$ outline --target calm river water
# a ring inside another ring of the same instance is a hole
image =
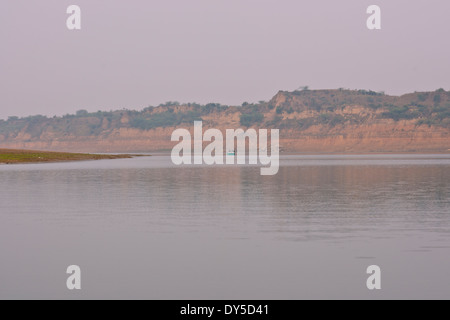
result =
[[[84,162],[0,166],[0,299],[24,298],[189,299],[315,299],[450,298],[450,155],[293,156],[282,156],[279,174],[261,177],[259,167],[241,166],[195,166],[175,167],[168,156],[142,157],[131,159]],[[73,292],[66,289],[66,270],[69,265],[80,265],[82,272],[82,290]],[[382,269],[382,291],[368,291],[366,268],[376,264]]]

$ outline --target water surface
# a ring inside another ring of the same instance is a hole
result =
[[[291,155],[282,157],[279,173],[275,176],[261,176],[259,168],[252,166],[173,166],[168,156],[82,162],[0,166],[0,298],[108,298],[195,299],[424,298],[450,298],[450,155],[415,155],[307,156]],[[82,291],[70,293],[65,286],[67,265],[78,264],[82,270]],[[374,263],[382,268],[382,291],[373,292],[366,289],[366,268]]]

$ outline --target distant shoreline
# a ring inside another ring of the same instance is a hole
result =
[[[51,118],[39,115],[22,118],[12,116],[5,120],[0,120],[0,144],[3,148],[60,151],[73,151],[85,153],[127,153],[171,150],[175,145],[171,138],[176,129],[187,129],[193,137],[195,121],[202,121],[204,129],[217,129],[224,133],[230,129],[279,129],[281,152],[320,153],[420,153],[447,153],[450,148],[450,92],[443,89],[427,92],[415,92],[400,96],[390,96],[372,91],[339,89],[333,90],[305,90],[291,92],[279,91],[270,101],[254,103],[244,103],[240,106],[227,106],[215,103],[206,104],[170,102],[136,111],[124,109],[106,112],[102,111],[92,113],[81,109],[75,114]]]
[[[0,149],[0,164],[31,164],[57,162],[69,162],[95,160],[99,160],[128,159],[136,157],[151,156],[149,153],[142,154],[138,153],[128,154],[78,153],[46,151],[15,149]],[[439,151],[433,152],[378,152],[282,152],[280,155],[322,156],[331,155],[341,156],[374,155],[432,155],[446,155],[450,154],[450,150],[446,151],[440,152]],[[152,155],[157,156],[170,156],[170,152],[166,151],[160,151],[158,152],[153,152]]]
[[[61,162],[96,160],[115,159],[123,159],[132,158],[140,155],[122,154],[113,155],[107,154],[96,154],[78,153],[56,152],[39,151],[31,150],[7,149],[0,149],[0,164],[29,164],[38,163]]]

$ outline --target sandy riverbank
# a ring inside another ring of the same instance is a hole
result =
[[[132,158],[134,155],[124,154],[117,155],[97,154],[73,153],[51,152],[28,150],[0,149],[0,164],[7,164],[30,163],[52,162],[75,161],[95,160],[112,159],[117,159]]]

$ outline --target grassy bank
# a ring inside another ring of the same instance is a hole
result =
[[[22,150],[0,149],[0,163],[7,164],[30,163],[53,162],[74,161],[95,160],[112,159],[116,159],[131,158],[131,155],[109,155],[89,154],[73,153],[51,152],[36,151],[26,150]]]

